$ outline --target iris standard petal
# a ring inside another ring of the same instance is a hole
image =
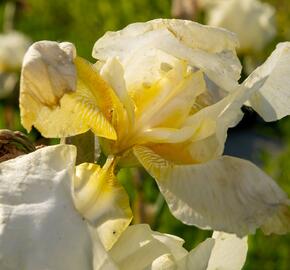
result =
[[[162,63],[172,64],[173,58],[187,61],[189,64],[202,70],[214,81],[230,91],[237,86],[236,82],[240,75],[241,66],[235,52],[235,48],[238,42],[234,34],[221,29],[205,26],[189,21],[181,20],[174,20],[158,19],[149,22],[132,24],[120,31],[116,32],[109,32],[96,42],[93,51],[93,56],[97,59],[104,61],[111,57],[119,57],[122,64],[130,66],[135,61],[132,59],[138,59],[138,72],[145,74],[139,78],[146,78],[155,73],[154,81]],[[148,64],[147,58],[151,55],[154,60],[143,72],[140,68],[143,60]],[[159,50],[168,55],[160,55]],[[129,86],[130,80],[126,80]]]

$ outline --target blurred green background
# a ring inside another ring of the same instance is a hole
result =
[[[14,28],[25,33],[34,41],[46,39],[46,40],[67,41],[73,42],[77,46],[78,54],[92,61],[91,52],[94,42],[108,30],[117,30],[133,22],[150,20],[155,18],[171,16],[171,0],[82,0],[60,0],[56,1],[40,0],[20,0],[13,1],[16,5],[16,11],[14,19]],[[198,230],[194,227],[184,225],[172,216],[162,198],[153,179],[143,170],[122,169],[119,174],[120,181],[124,184],[130,195],[132,206],[135,212],[135,222],[148,222],[154,230],[178,235],[186,240],[185,248],[190,249],[209,236],[211,232]],[[278,155],[265,151],[259,153],[264,169],[290,194],[290,121],[289,117],[275,123],[265,123],[259,120],[254,113],[250,111],[250,116],[244,122],[249,123],[256,132],[266,134],[276,140],[282,141],[283,149]],[[249,251],[247,261],[244,269],[285,270],[290,269],[290,236],[265,236],[259,230],[256,235],[249,237]],[[263,62],[274,48],[276,43],[290,39],[290,0],[267,0],[277,9],[277,35],[264,50],[251,56],[259,62]],[[0,128],[7,128],[24,131],[20,124],[17,97],[19,92],[15,91],[12,95],[0,101]],[[0,28],[3,23],[5,5],[8,1],[0,1]],[[30,136],[39,143],[48,143],[34,130]],[[244,123],[230,133],[243,129]],[[198,18],[203,19],[202,13]]]

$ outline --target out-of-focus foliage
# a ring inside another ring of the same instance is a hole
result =
[[[28,33],[35,40],[40,40],[44,39],[60,41],[66,40],[75,44],[78,50],[78,54],[89,59],[91,55],[92,47],[95,41],[107,31],[120,29],[130,23],[138,21],[144,21],[159,17],[170,17],[170,0],[160,0],[162,1],[147,0],[137,1],[118,0],[104,1],[98,0],[94,1],[84,0],[60,0],[56,1],[36,0],[21,1],[24,2],[22,10],[19,14],[16,24],[16,28]]]
[[[170,17],[171,4],[170,0],[87,0],[60,0],[56,1],[38,0],[17,0],[16,13],[14,20],[14,26],[16,30],[21,31],[30,36],[33,41],[42,40],[70,41],[76,45],[79,55],[92,60],[91,53],[94,42],[107,31],[120,29],[130,23],[140,21],[144,21],[161,17]],[[130,195],[131,203],[135,212],[135,222],[149,222],[154,230],[174,234],[180,236],[186,240],[186,248],[190,249],[212,233],[199,230],[192,226],[185,226],[171,215],[162,198],[158,197],[159,192],[154,180],[143,171],[139,171],[127,169],[122,169],[119,174],[119,179],[124,185]],[[249,237],[249,250],[247,263],[243,269],[288,270],[290,266],[290,236],[266,236],[259,232],[254,236]],[[290,121],[289,117],[277,123],[267,125],[268,134],[272,134],[285,143],[285,150],[278,158],[269,153],[263,153],[267,172],[290,194]],[[276,43],[281,41],[290,40],[290,0],[268,0],[262,2],[268,2],[277,9],[277,35],[267,46],[264,50],[251,56],[253,63],[258,64],[264,61],[274,48]],[[18,95],[16,90],[9,98],[0,101],[0,128],[5,128],[24,131],[19,122]],[[5,1],[0,1],[0,29],[3,24]],[[39,139],[39,135],[34,131],[32,137]],[[198,17],[202,18],[202,14]]]

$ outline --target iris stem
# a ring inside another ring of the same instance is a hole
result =
[[[141,176],[140,172],[138,168],[134,168],[133,170],[132,168],[133,181],[136,191],[136,197],[134,201],[134,207],[133,205],[134,213],[134,223],[136,224],[141,223],[145,223],[146,221],[146,215],[144,198],[143,193],[143,185]]]
[[[65,138],[65,143],[75,145],[77,148],[77,156],[76,165],[86,162],[94,163],[95,161],[95,139],[94,134],[90,131],[87,132],[79,135]],[[60,141],[63,143],[63,140]]]
[[[159,226],[160,222],[160,217],[165,207],[165,201],[162,193],[159,193],[155,203],[155,215],[152,224],[152,228],[153,230],[157,230]]]

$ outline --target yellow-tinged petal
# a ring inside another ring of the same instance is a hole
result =
[[[223,150],[228,128],[235,125],[241,118],[242,114],[240,108],[250,94],[246,89],[242,87],[236,91],[231,93],[226,97],[214,104],[206,107],[200,110],[196,113],[187,118],[182,128],[178,129],[162,128],[158,128],[148,129],[143,132],[143,139],[140,143],[144,144],[164,158],[177,164],[193,164],[205,162],[221,155]]]
[[[107,61],[102,67],[100,71],[100,74],[103,79],[110,85],[124,106],[127,112],[129,122],[132,124],[134,120],[134,106],[133,102],[128,93],[124,76],[124,69],[122,65],[117,59],[118,58],[112,58]]]
[[[176,164],[192,164],[199,163],[200,159],[198,155],[194,154],[195,155],[192,155],[190,150],[191,150],[192,145],[188,140],[187,142],[177,143],[169,144],[171,143],[157,143],[145,145],[148,147],[154,151],[154,152],[163,157],[163,158]]]
[[[85,132],[90,129],[98,136],[102,136],[114,140],[117,136],[114,129],[106,115],[102,112],[97,99],[94,93],[82,80],[82,78],[77,78],[76,67],[74,61],[76,54],[74,45],[66,42],[61,43],[46,41],[41,41],[32,45],[25,56],[22,70],[21,81],[20,101],[21,121],[24,127],[29,131],[33,125],[46,137],[64,137],[71,136]],[[87,78],[93,77],[96,72],[90,69]],[[99,91],[108,87],[103,84],[98,84]]]
[[[130,223],[132,218],[132,213],[129,204],[129,200],[126,192],[122,186],[118,183],[114,172],[116,160],[112,157],[109,156],[105,164],[102,168],[95,164],[84,163],[76,167],[76,175],[74,182],[73,192],[75,205],[78,210],[92,225],[96,229],[101,240],[107,250],[111,248],[118,238]]]
[[[130,225],[121,236],[117,242],[108,253],[111,260],[114,261],[120,270],[158,270],[162,269],[171,270],[214,270],[218,269],[227,270],[240,270],[245,261],[247,250],[247,238],[240,239],[234,235],[224,233],[214,232],[212,237],[205,240],[188,253],[182,246],[184,241],[176,236],[167,234],[163,234],[151,230],[147,224]]]
[[[187,126],[189,127],[184,127],[179,129],[171,128],[158,128],[148,129],[143,132],[140,141],[144,140],[144,142],[157,143],[178,143],[183,142],[189,139],[195,132],[195,131],[194,127],[191,127]]]
[[[29,131],[32,124],[39,130],[44,137],[66,137],[71,136],[85,132],[90,129],[98,136],[105,137],[109,139],[116,139],[116,132],[110,123],[100,111],[96,104],[94,97],[87,88],[84,87],[80,81],[78,83],[76,92],[66,94],[59,100],[59,105],[51,107],[47,106],[44,106],[36,101],[32,96],[28,95],[24,98],[26,102],[21,104],[22,108],[22,123]],[[28,127],[24,123],[29,123]]]
[[[191,69],[187,70],[188,67],[185,61],[179,61],[166,72],[162,78],[150,87],[142,86],[138,89],[131,89],[129,92],[135,104],[135,124],[133,127],[132,135],[129,139],[131,143],[155,142],[178,142],[183,141],[191,137],[194,132],[194,127],[181,126],[190,112],[195,101],[195,97],[199,95],[205,88],[200,85],[204,85],[204,79],[202,71],[195,72]]]
[[[273,233],[283,234],[290,231],[290,202],[286,195],[273,180],[254,165],[247,161],[237,158],[224,156],[206,163],[193,165],[177,165],[164,159],[148,148],[140,146],[135,146],[134,152],[140,162],[151,175],[156,179],[160,189],[164,196],[172,213],[179,219],[185,223],[195,225],[201,228],[211,229],[233,233],[242,236],[253,232],[260,227],[266,234]]]
[[[112,125],[115,129],[118,136],[122,134],[127,131],[128,117],[126,110],[113,89],[106,82],[98,73],[93,65],[84,59],[80,57],[76,57],[75,62],[79,79],[91,94],[94,98],[96,105],[105,117]]]
[[[152,117],[150,125],[152,127],[156,126],[161,127],[180,128],[191,110],[196,97],[204,90],[204,81],[203,72],[199,71],[195,72],[185,69],[188,67],[186,62],[178,62],[168,73],[165,77],[166,78],[161,80],[160,85],[162,89],[162,93],[158,96],[157,100],[153,100],[153,106],[151,105],[145,114],[151,113]]]
[[[61,97],[66,93],[72,92],[76,90],[77,79],[75,66],[73,60],[76,54],[76,50],[73,44],[67,42],[59,43],[51,41],[39,41],[30,46],[24,57],[21,75],[20,96],[20,105],[22,105],[24,110],[27,104],[23,104],[27,96],[31,96],[38,102],[44,105],[50,106],[57,105]]]

